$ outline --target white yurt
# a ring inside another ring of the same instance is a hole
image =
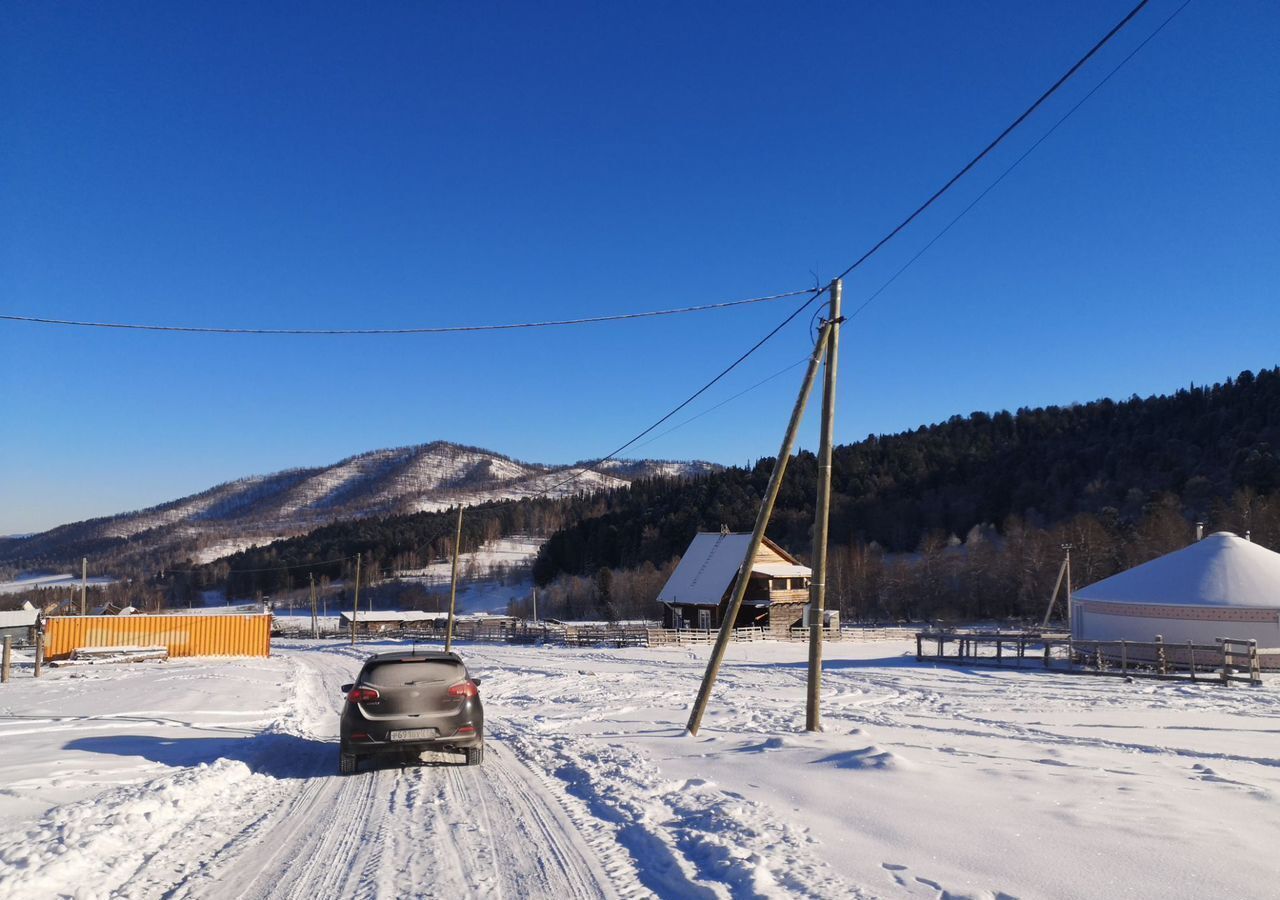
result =
[[[1211,644],[1219,637],[1256,640],[1259,650],[1280,648],[1280,554],[1230,533],[1220,531],[1188,546],[1071,593],[1072,635],[1081,640],[1130,640],[1148,642],[1160,634],[1166,642]]]

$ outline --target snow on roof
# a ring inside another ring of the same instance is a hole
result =
[[[33,607],[10,611],[0,611],[0,628],[29,627],[35,624],[39,615],[38,611]]]
[[[448,612],[411,611],[402,612],[390,611],[380,611],[372,612],[360,611],[357,616],[357,623],[386,623],[430,621],[448,619]],[[486,620],[508,620],[514,618],[508,615],[484,612],[458,613],[454,619],[467,621]],[[348,623],[351,621],[352,613],[348,609],[340,614],[341,621]]]
[[[1147,604],[1229,607],[1259,607],[1280,608],[1280,554],[1227,532],[1218,532],[1184,548],[1073,592],[1072,597],[1082,600]]]
[[[717,605],[737,574],[750,543],[750,533],[733,533],[704,532],[696,534],[689,547],[659,595],[658,602],[696,605]],[[751,570],[775,577],[789,577],[767,571],[775,569],[795,570],[793,577],[811,575],[811,569],[789,563],[756,563]],[[781,554],[781,550],[770,543],[770,547]]]
[[[419,621],[447,617],[447,612],[442,613],[417,611],[397,612],[390,612],[384,611],[372,612],[360,611],[357,615],[357,622],[377,623]],[[348,610],[340,614],[343,621],[350,622],[353,614]]]
[[[753,567],[753,572],[764,574],[772,578],[799,577],[808,577],[812,576],[812,570],[808,567],[800,565],[784,564],[758,564]]]

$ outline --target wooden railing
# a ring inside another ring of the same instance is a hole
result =
[[[1254,685],[1261,684],[1261,670],[1256,641],[1218,637],[1213,644],[1165,642],[1161,636],[1150,642],[1122,640],[1080,640],[1063,633],[952,631],[931,630],[916,633],[916,660],[968,665],[1024,666],[1028,660],[1038,661],[1043,668],[1090,674],[1216,681],[1223,684],[1242,682]]]

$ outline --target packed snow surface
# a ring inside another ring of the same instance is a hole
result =
[[[804,644],[765,642],[733,645],[699,736],[683,733],[708,649],[586,649],[461,645],[487,705],[487,755],[482,767],[381,765],[348,778],[336,775],[339,690],[369,653],[394,644],[278,641],[270,659],[190,660],[49,670],[38,682],[22,664],[0,699],[0,899],[192,897],[695,897],[1274,897],[1274,845],[1280,834],[1280,683],[1248,688],[920,665],[902,643],[827,645],[823,734],[803,734]]]

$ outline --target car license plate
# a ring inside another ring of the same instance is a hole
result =
[[[433,738],[437,736],[437,730],[433,728],[391,731],[389,737],[391,741],[407,741]]]

